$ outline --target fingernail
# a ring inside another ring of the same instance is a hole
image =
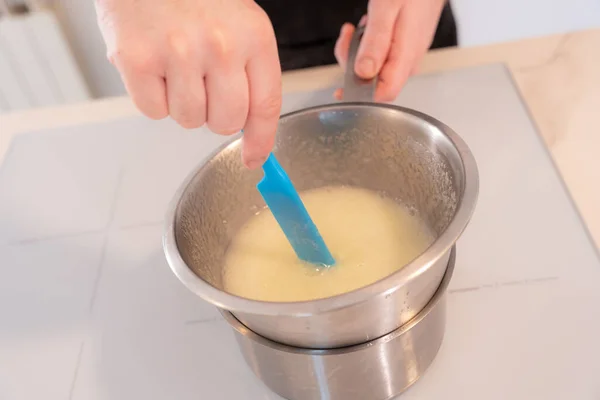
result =
[[[358,27],[364,27],[362,26],[366,25],[367,20],[367,16],[366,14],[362,16],[358,24]]]
[[[342,35],[346,32],[347,32],[351,25],[348,23],[344,23],[341,28],[340,31],[340,35]]]
[[[266,160],[266,157],[260,157],[262,158],[248,160],[246,163],[246,167],[250,169],[254,169],[258,168],[262,166]]]
[[[371,78],[376,74],[375,67],[375,63],[373,59],[367,57],[360,60],[357,67],[357,71],[356,72],[361,76],[367,78]]]

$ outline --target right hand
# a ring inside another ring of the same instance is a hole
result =
[[[105,41],[109,60],[119,70],[127,90],[141,112],[153,119],[162,119],[169,115],[185,128],[196,128],[205,124],[216,133],[228,135],[244,130],[242,156],[246,167],[255,168],[262,164],[273,147],[281,105],[281,71],[273,28],[265,12],[251,0],[172,0],[168,1],[146,0],[96,0],[99,25]]]

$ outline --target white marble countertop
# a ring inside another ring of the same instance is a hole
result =
[[[430,52],[423,61],[418,73],[423,74],[464,67],[501,62],[508,66],[570,192],[597,245],[600,245],[600,209],[594,206],[600,203],[600,188],[594,182],[600,182],[600,158],[596,157],[600,146],[600,135],[594,127],[594,113],[600,108],[600,54],[600,30],[590,30],[489,46],[458,49],[447,49]],[[26,111],[0,116],[0,158],[14,136],[21,132],[109,120],[138,114],[127,97],[103,99],[81,104]],[[330,87],[340,80],[341,74],[337,67],[324,67],[287,73],[284,77],[284,92],[313,90]]]
[[[213,306],[187,290],[170,270],[161,247],[165,209],[184,176],[218,145],[229,139],[204,130],[193,135],[170,120],[154,121],[137,116],[13,135],[0,170],[0,400],[98,400],[229,399],[281,400],[252,376],[235,344],[230,328]],[[427,374],[400,399],[487,399],[599,400],[600,382],[595,378],[600,367],[600,323],[592,318],[600,303],[600,261],[535,129],[507,68],[498,63],[414,77],[394,104],[417,109],[445,122],[462,136],[476,158],[480,177],[480,191],[475,213],[459,242],[454,274],[448,289],[446,331],[443,346]],[[332,89],[291,93],[284,96],[284,111],[329,102]]]

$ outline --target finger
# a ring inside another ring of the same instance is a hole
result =
[[[243,128],[248,115],[249,105],[249,97],[247,76],[242,64],[240,62],[239,67],[233,66],[229,68],[216,68],[207,75],[206,82],[206,91],[208,99],[208,126],[213,132],[224,135],[229,135],[237,133]]]
[[[206,121],[206,98],[204,80],[204,75],[199,66],[199,56],[191,53],[173,52],[168,66],[166,83],[167,85],[167,97],[169,109],[169,113],[173,119],[183,127],[189,129],[197,128],[203,125]]]
[[[392,101],[397,97],[408,78],[418,67],[418,62],[426,52],[433,38],[443,3],[435,0],[425,0],[426,4],[423,8],[417,3],[409,3],[401,10],[394,28],[393,36],[388,57],[379,75],[375,97],[375,101]]]
[[[173,68],[167,73],[167,95],[170,115],[178,124],[187,129],[197,128],[203,125],[206,121],[206,100],[204,83],[202,74],[185,73],[181,70],[177,70]]]
[[[394,27],[402,2],[398,1],[374,0],[370,0],[368,10],[368,23],[358,51],[356,65],[354,66],[356,74],[365,79],[370,79],[376,76],[380,70],[386,59],[390,48]]]
[[[281,70],[274,36],[271,43],[265,50],[250,60],[246,68],[248,78],[250,105],[248,116],[244,129],[243,148],[242,156],[245,164],[248,168],[256,168],[264,163],[274,144],[281,107],[282,96],[281,79]]]
[[[368,18],[368,14],[364,14],[359,21],[358,25],[356,26],[360,27],[365,26],[367,24]]]
[[[126,89],[135,105],[143,114],[152,119],[161,119],[167,117],[169,113],[167,103],[165,81],[161,76],[145,73],[139,73],[130,69],[120,66],[116,66],[120,71]]]
[[[414,55],[414,48],[411,48],[411,43],[405,40],[406,33],[402,27],[402,21],[399,20],[388,57],[378,77],[377,85],[374,96],[374,101],[385,102],[392,101],[397,97],[408,78],[413,67],[412,62]]]
[[[334,54],[339,65],[344,69],[346,68],[346,63],[348,58],[348,54],[351,40],[354,33],[355,29],[353,25],[349,23],[344,23],[342,27],[334,49]]]
[[[378,102],[389,102],[395,100],[410,75],[411,67],[409,60],[403,60],[401,54],[399,55],[390,56],[390,57],[382,69],[378,79],[377,86],[375,91],[374,100]]]

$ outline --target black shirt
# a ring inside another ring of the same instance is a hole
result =
[[[336,63],[333,51],[341,26],[346,22],[357,23],[366,12],[368,0],[256,0],[257,4],[263,8],[270,18],[276,34],[280,59],[283,71],[289,70]],[[431,48],[455,46],[457,42],[456,24],[450,7],[448,3],[442,13]]]

